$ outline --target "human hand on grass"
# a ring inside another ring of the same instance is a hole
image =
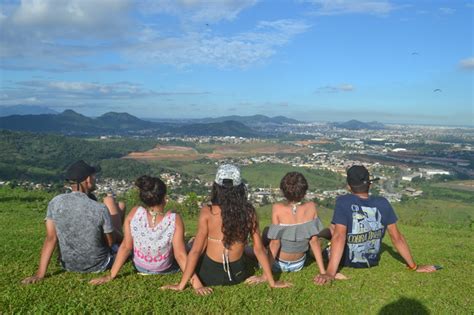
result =
[[[248,278],[245,281],[246,284],[253,285],[259,284],[267,281],[266,277],[264,276],[252,276]]]
[[[176,284],[172,285],[166,285],[161,287],[160,289],[165,290],[181,291],[184,290],[185,287],[180,285],[181,284]]]
[[[108,282],[114,279],[109,275],[106,276],[102,277],[93,279],[89,281],[89,284],[94,285],[100,285]]]
[[[313,279],[314,283],[318,285],[322,285],[327,284],[334,280],[335,280],[335,276],[333,276],[326,274],[319,274]]]
[[[213,292],[212,288],[208,287],[207,287],[201,286],[203,287],[195,288],[194,287],[194,291],[197,295],[201,295],[202,296],[211,294]]]
[[[288,282],[282,281],[276,281],[272,284],[274,285],[270,284],[271,289],[272,288],[288,288],[293,286],[293,284]]]
[[[336,273],[335,278],[334,276],[335,280],[348,280],[349,278],[341,273]]]
[[[31,276],[26,278],[21,281],[22,284],[31,284],[36,283],[44,279],[42,278],[44,277],[40,277],[36,275],[35,276]]]
[[[422,265],[417,267],[416,272],[425,273],[429,273],[434,272],[438,269],[433,265]]]

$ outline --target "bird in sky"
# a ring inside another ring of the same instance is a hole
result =
[[[417,52],[412,52],[411,55],[419,55],[419,53]]]
[[[436,89],[434,89],[433,92],[442,92],[442,90],[438,88]]]

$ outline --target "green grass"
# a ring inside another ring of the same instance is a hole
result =
[[[380,266],[367,270],[343,269],[343,273],[352,279],[336,282],[326,287],[315,286],[311,281],[317,269],[313,260],[301,272],[279,275],[280,279],[293,282],[294,287],[289,289],[272,290],[265,285],[250,287],[244,284],[231,287],[215,287],[212,295],[205,297],[195,296],[190,288],[180,293],[159,290],[160,286],[178,281],[181,274],[162,276],[140,276],[135,273],[130,263],[126,264],[117,279],[100,287],[89,286],[88,281],[97,275],[62,272],[53,257],[46,279],[40,283],[26,286],[20,284],[20,280],[35,273],[44,236],[44,222],[45,208],[52,195],[42,192],[26,192],[0,188],[0,228],[1,234],[0,259],[0,313],[141,313],[145,312],[168,313],[269,313],[280,314],[284,313],[365,314],[387,313],[412,314],[424,311],[437,314],[474,314],[472,292],[474,288],[473,275],[474,248],[473,233],[470,228],[450,229],[424,225],[418,226],[400,224],[400,228],[409,243],[417,263],[433,263],[445,266],[442,271],[432,274],[420,274],[406,270],[386,237]],[[268,224],[270,207],[258,209],[262,226]],[[195,219],[186,219],[185,223],[189,234],[194,234],[196,227]],[[321,215],[325,224],[329,222],[332,210],[321,209]],[[446,203],[439,212],[456,211],[462,208],[449,209]],[[403,222],[409,203],[406,209],[400,209],[399,216]],[[472,207],[465,206],[468,212],[472,215]]]
[[[309,189],[312,190],[318,189],[319,190],[324,190],[337,189],[345,186],[343,177],[330,171],[309,169],[298,167],[294,167],[284,164],[274,164],[266,163],[264,164],[259,164],[246,166],[242,167],[242,177],[254,187],[279,187],[280,182],[282,177],[288,172],[296,171],[302,173],[308,181]]]

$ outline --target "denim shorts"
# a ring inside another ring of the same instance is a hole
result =
[[[306,258],[306,254],[299,259],[295,261],[285,261],[280,259],[276,259],[273,264],[272,267],[272,271],[275,272],[294,272],[299,271],[303,268]]]
[[[146,275],[163,274],[171,274],[176,273],[180,271],[179,265],[175,262],[173,262],[173,264],[166,270],[158,272],[145,269],[139,266],[134,264],[134,266],[137,272],[142,275]]]

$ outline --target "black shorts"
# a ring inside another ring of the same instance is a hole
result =
[[[214,261],[207,256],[205,253],[201,258],[196,269],[196,272],[201,281],[205,286],[228,285],[232,285],[240,283],[244,281],[248,276],[247,270],[246,270],[243,257],[238,260],[234,262],[229,262],[230,273],[232,280],[230,280],[228,274],[224,269],[223,263]]]

